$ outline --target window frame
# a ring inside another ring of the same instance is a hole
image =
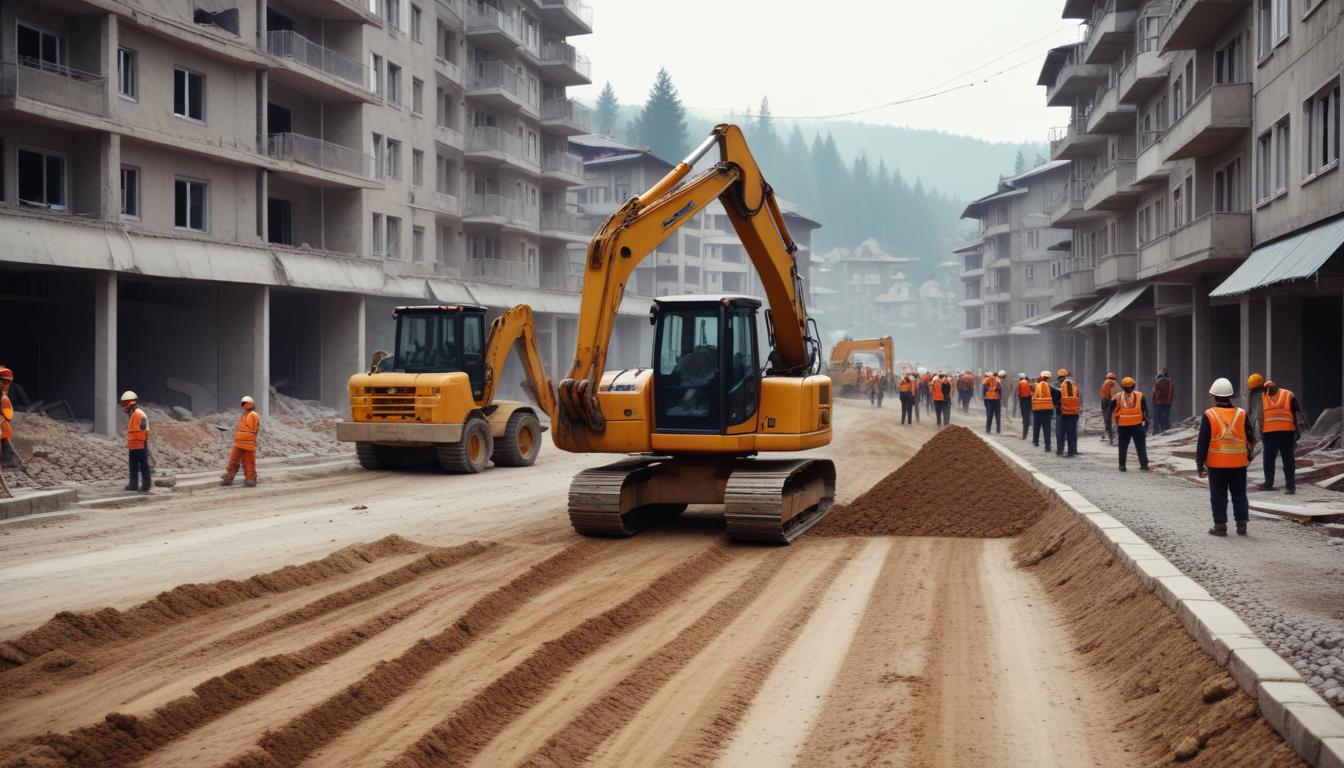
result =
[[[372,255],[381,257],[384,253],[385,244],[384,237],[384,226],[385,218],[384,214],[376,212],[371,212],[371,239]]]
[[[15,145],[15,169],[16,179],[15,200],[21,205],[61,213],[70,212],[70,173],[68,152],[54,150],[28,145]],[[54,205],[45,199],[40,201],[22,199],[20,192],[21,186],[18,175],[21,171],[19,156],[23,151],[38,155],[42,158],[43,198],[49,197],[48,170],[48,162],[50,158],[59,158],[61,162],[61,203]]]
[[[424,260],[424,252],[426,228],[423,226],[413,226],[412,231],[412,252],[411,257],[413,262],[421,264]]]
[[[423,10],[419,5],[412,3],[410,6],[410,36],[413,42],[422,43]]]
[[[419,78],[413,77],[411,87],[411,114],[415,117],[423,117],[424,85],[424,81]]]
[[[1341,158],[1341,106],[1340,102],[1344,77],[1337,73],[1329,78],[1304,101],[1302,114],[1304,126],[1302,131],[1303,163],[1302,184],[1307,184],[1339,167]],[[1325,146],[1317,146],[1322,140]]]
[[[57,61],[53,64],[38,56],[36,68],[46,70],[50,67],[54,67],[59,72],[68,70],[68,64],[69,46],[65,36],[54,30],[22,18],[15,18],[15,53],[17,59],[18,38],[19,28],[23,27],[41,36],[45,35],[54,39],[56,45]],[[20,61],[19,65],[33,67]]]
[[[386,64],[387,69],[385,98],[388,104],[400,111],[402,105],[402,75],[404,71],[400,65],[388,60]]]
[[[385,139],[386,148],[384,153],[385,159],[385,170],[384,177],[396,181],[403,180],[402,165],[402,141],[390,138]]]
[[[120,168],[119,176],[120,196],[121,203],[120,212],[121,219],[141,220],[141,210],[143,173],[141,167],[123,164]],[[126,179],[128,173],[134,176],[133,206],[134,212],[127,212],[127,200]]]
[[[191,176],[174,176],[174,229],[180,231],[206,233],[210,232],[209,199],[209,181]],[[190,198],[192,186],[199,186],[201,190],[201,224],[199,228],[191,226],[190,215],[191,202]],[[177,211],[176,207],[178,202],[177,184],[187,184],[187,196],[186,225],[177,224]]]
[[[386,248],[384,254],[385,257],[390,259],[401,260],[401,228],[402,218],[388,215],[384,219],[384,224],[386,240]]]
[[[412,148],[412,186],[419,188],[424,187],[424,162],[425,154],[423,150]]]
[[[138,51],[124,46],[119,46],[117,52],[118,97],[131,102],[138,102]],[[126,76],[129,69],[129,77]],[[129,79],[129,91],[127,88]]]
[[[180,65],[174,65],[174,74],[172,115],[176,118],[203,125],[207,122],[206,74]],[[190,114],[192,105],[190,98],[191,89],[190,84],[192,76],[200,78],[200,100],[199,107],[200,117],[196,117]],[[183,102],[186,113],[177,113],[177,76],[179,72],[183,73],[183,87],[185,91],[183,95]]]

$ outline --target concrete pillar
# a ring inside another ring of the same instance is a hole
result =
[[[1189,403],[1205,403],[1207,399],[1206,392],[1213,379],[1212,364],[1212,346],[1213,336],[1211,324],[1212,312],[1207,289],[1202,282],[1196,282],[1193,287],[1193,304],[1191,342],[1192,360],[1192,372],[1191,380],[1187,382]]]
[[[1267,332],[1266,336],[1267,354],[1266,377],[1289,389],[1300,392],[1302,384],[1302,312],[1300,299],[1289,296],[1282,296],[1275,299],[1266,298]]]
[[[337,409],[344,416],[349,417],[349,399],[347,385],[350,376],[364,369],[368,362],[365,346],[365,297],[358,294],[336,293],[323,293],[321,301],[321,400],[324,405]]]
[[[105,78],[104,97],[105,114],[115,122],[121,100],[118,95],[120,86],[117,75],[117,53],[119,46],[119,18],[114,14],[109,13],[100,18],[100,55],[102,72]]]
[[[100,167],[98,217],[105,220],[119,221],[121,212],[120,165],[120,134],[112,133],[99,134],[99,156],[101,160]]]
[[[94,357],[93,428],[96,433],[106,435],[116,434],[118,424],[118,406],[117,337],[118,273],[109,271],[97,273],[94,279],[94,306],[93,321]]]
[[[1164,368],[1171,369],[1168,359],[1169,356],[1167,335],[1168,331],[1168,318],[1159,316],[1156,320],[1155,327],[1155,356],[1156,364],[1159,369]]]
[[[270,358],[269,285],[228,285],[220,288],[218,306],[218,380],[217,389],[219,406],[224,409],[232,408],[244,394],[253,396],[259,412],[265,415],[269,412]]]

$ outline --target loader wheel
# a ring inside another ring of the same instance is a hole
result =
[[[460,442],[436,445],[438,463],[443,471],[458,474],[473,474],[484,470],[489,463],[493,449],[493,439],[487,423],[482,418],[474,417],[468,419],[463,428]]]
[[[392,469],[400,467],[405,463],[406,449],[392,446],[382,446],[365,442],[356,443],[356,452],[358,461],[363,468],[367,470]]]
[[[517,467],[531,466],[535,461],[541,448],[541,426],[537,417],[529,412],[520,411],[512,414],[507,424],[504,435],[495,442],[492,458],[496,466]]]

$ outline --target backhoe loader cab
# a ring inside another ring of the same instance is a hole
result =
[[[483,393],[485,374],[484,350],[486,307],[472,305],[422,306],[400,307],[395,310],[396,330],[395,352],[389,365],[379,369],[413,374],[459,372],[467,374],[473,397],[479,397]]]

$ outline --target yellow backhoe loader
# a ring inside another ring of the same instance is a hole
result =
[[[773,194],[736,125],[718,125],[704,143],[651,189],[623,204],[602,226],[590,245],[585,266],[575,360],[567,377],[560,382],[553,441],[562,451],[640,454],[575,476],[569,491],[569,514],[573,527],[582,534],[629,536],[663,516],[681,513],[690,504],[723,505],[731,539],[788,543],[822,518],[834,502],[835,467],[829,460],[800,458],[757,459],[756,454],[801,451],[827,445],[831,438],[831,381],[819,372],[821,353],[815,323],[808,318],[793,243]],[[604,364],[625,285],[639,263],[663,241],[715,199],[721,201],[760,278],[770,308],[765,313],[769,356],[762,367],[757,321],[760,299],[735,295],[683,296],[656,299],[649,317],[655,329],[652,369],[604,371]],[[717,147],[720,160],[712,168],[686,181],[697,161]]]
[[[856,396],[862,394],[864,384],[862,377],[863,364],[852,359],[855,353],[880,353],[884,383],[890,385],[894,380],[894,344],[891,336],[885,336],[880,338],[864,339],[845,339],[835,344],[832,350],[828,371],[839,396]]]
[[[515,305],[494,320],[485,334],[485,306],[460,305],[452,306],[412,306],[396,308],[396,352],[383,358],[376,356],[370,370],[348,380],[352,420],[338,423],[337,439],[355,443],[358,460],[365,469],[395,468],[425,458],[451,473],[477,473],[489,465],[514,467],[532,465],[540,451],[543,429],[535,407],[523,403],[494,399],[495,391],[510,350],[516,347],[527,378],[525,389],[540,410],[553,418],[555,411],[554,392],[538,353],[531,307]]]

